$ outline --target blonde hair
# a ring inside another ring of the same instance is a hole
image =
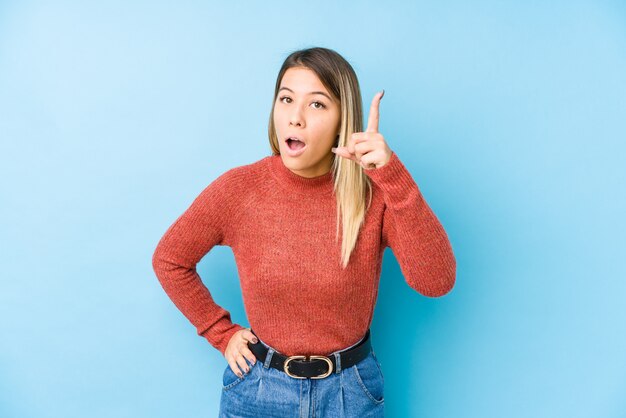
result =
[[[282,78],[288,69],[294,67],[304,67],[314,71],[322,83],[340,104],[341,118],[340,134],[334,146],[346,146],[353,132],[363,132],[363,117],[361,95],[357,77],[351,65],[339,54],[331,49],[315,47],[294,51],[286,58],[277,76],[268,129],[270,147],[274,155],[280,155],[279,144],[274,121],[274,106]],[[337,215],[336,242],[339,238],[339,225],[342,225],[341,263],[343,268],[347,266],[352,252],[356,245],[359,232],[372,199],[372,184],[360,165],[351,160],[333,155],[331,170],[334,181],[334,190],[337,202]],[[369,193],[369,200],[367,208],[364,204]]]

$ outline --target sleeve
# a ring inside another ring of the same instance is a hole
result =
[[[396,153],[392,151],[391,159],[382,167],[363,170],[382,191],[385,203],[382,238],[383,246],[391,248],[398,261],[406,281],[411,288],[428,297],[437,297],[445,295],[453,288],[456,276],[456,260],[448,237],[440,222],[426,202],[410,173],[399,159]]]
[[[167,230],[158,243],[152,258],[153,269],[161,285],[169,297],[186,318],[196,327],[198,335],[203,337],[223,354],[232,335],[243,327],[230,321],[230,313],[215,303],[208,289],[202,282],[196,270],[197,263],[216,245],[229,245],[232,238],[232,220],[234,216],[235,200],[239,194],[233,188],[232,169],[220,176],[204,189],[188,208]]]

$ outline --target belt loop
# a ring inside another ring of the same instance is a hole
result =
[[[275,351],[273,348],[268,346],[268,351],[266,355],[266,359],[265,359],[263,367],[266,369],[268,369],[270,365],[271,361],[272,358]]]
[[[336,353],[333,353],[335,357],[335,373],[339,374],[340,373],[342,369],[341,364],[341,357],[339,352],[334,352]]]

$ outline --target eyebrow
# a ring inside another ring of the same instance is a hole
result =
[[[329,99],[331,101],[333,101],[332,98],[325,93],[320,91],[312,91],[314,92],[310,92],[309,95],[318,94],[322,95]],[[282,87],[279,89],[279,93],[282,89],[287,90],[293,93],[295,93],[290,88],[286,87]]]

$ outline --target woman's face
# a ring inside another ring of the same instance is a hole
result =
[[[334,155],[331,150],[339,133],[340,125],[340,105],[332,96],[312,70],[302,67],[291,67],[284,73],[274,105],[273,119],[279,144],[280,154],[285,166],[298,175],[305,177],[316,177],[327,173],[330,169]],[[296,137],[299,141],[287,140],[292,137]]]

